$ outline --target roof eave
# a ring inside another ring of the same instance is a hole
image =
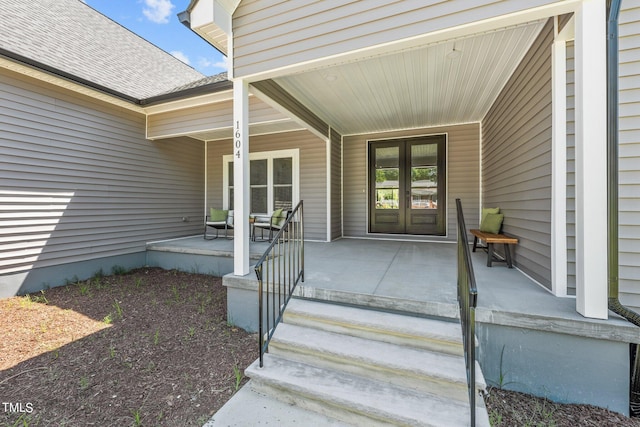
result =
[[[233,88],[233,83],[228,80],[223,80],[196,87],[174,92],[159,95],[141,100],[140,101],[141,106],[147,107],[167,102],[190,98],[197,96],[220,92],[229,90]]]
[[[0,47],[0,56],[2,56],[25,65],[74,83],[93,89],[129,102],[133,104],[140,105],[140,100],[131,96],[80,77],[50,66],[35,60],[7,50]]]
[[[143,99],[139,99],[88,80],[15,53],[2,48],[0,48],[0,58],[4,57],[9,61],[20,65],[46,74],[78,86],[86,88],[90,90],[89,92],[82,92],[88,95],[96,97],[96,92],[108,96],[102,99],[115,99],[118,105],[130,105],[132,109],[141,112],[145,112],[140,109],[168,102],[178,101],[199,96],[231,90],[234,84],[228,80],[223,80],[210,83],[200,86],[163,94]]]

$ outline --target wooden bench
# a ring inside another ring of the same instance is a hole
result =
[[[474,234],[473,252],[476,252],[476,248],[479,247],[487,250],[488,255],[487,264],[488,267],[492,267],[492,262],[506,262],[508,267],[509,268],[513,268],[512,263],[512,259],[509,245],[518,244],[518,239],[514,237],[510,237],[502,234],[495,234],[483,232],[478,229],[471,229],[470,231],[473,236]],[[505,260],[498,258],[494,255],[494,249],[493,244],[504,244]],[[482,240],[486,243],[487,247],[478,246],[478,240]]]

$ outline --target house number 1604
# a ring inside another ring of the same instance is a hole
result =
[[[241,156],[241,151],[240,149],[242,144],[241,141],[241,134],[240,130],[239,121],[237,121],[236,124],[235,138],[235,142],[234,143],[236,152],[235,155],[238,158],[242,157]]]

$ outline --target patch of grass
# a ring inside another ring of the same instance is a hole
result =
[[[111,345],[109,348],[109,354],[110,358],[114,358],[116,354],[116,352],[115,348]]]
[[[27,309],[31,308],[35,304],[48,304],[48,300],[45,295],[44,291],[42,291],[38,294],[27,294],[22,297],[19,301],[19,305],[23,308],[27,308]]]
[[[501,352],[499,366],[499,376],[496,383],[492,381],[494,386],[500,389],[502,389],[507,385],[511,384],[513,382],[508,382],[504,380],[506,380],[507,372],[504,371],[503,367],[503,363],[505,348],[504,344],[501,350]]]
[[[32,300],[30,295],[28,294],[19,299],[19,303],[20,307],[27,309],[31,308],[31,307],[33,304],[33,300]]]
[[[121,306],[119,302],[115,299],[114,298],[114,302],[112,305],[115,311],[117,318],[122,319],[123,315],[122,307]]]
[[[154,345],[158,345],[159,341],[159,331],[157,328],[153,337],[153,343]]]
[[[213,300],[213,298],[210,292],[202,294],[198,294],[196,297],[196,300],[200,299],[197,309],[198,314],[204,314],[206,310],[206,308]]]
[[[86,390],[89,386],[89,380],[86,376],[82,376],[79,381],[79,386],[81,390]]]
[[[103,318],[102,322],[108,325],[113,323],[113,317],[111,312],[110,314],[109,314]]]
[[[238,367],[236,363],[233,367],[233,370],[235,378],[235,389],[236,393],[239,390],[241,382],[243,378],[243,374],[241,370]]]
[[[531,419],[526,422],[524,426],[539,427],[554,427],[557,425],[557,421],[555,419],[554,414],[557,408],[555,405],[548,403],[546,399],[541,402],[536,402],[533,414],[531,415]],[[542,421],[538,420],[542,418]]]
[[[77,284],[80,280],[77,275],[74,275],[72,279],[65,279],[66,285]]]
[[[79,292],[81,296],[90,296],[90,281],[80,281],[76,282]]]
[[[137,410],[132,411],[133,421],[133,426],[141,426],[142,424],[142,419],[141,414],[139,409],[135,409]]]
[[[39,294],[33,295],[31,297],[32,301],[36,303],[45,304],[45,305],[49,303],[48,299],[46,297],[44,289],[39,292]]]
[[[173,302],[175,302],[177,304],[181,303],[181,299],[182,300],[177,286],[175,285],[174,284],[171,288],[171,290],[173,297]]]
[[[489,421],[491,426],[498,426],[502,424],[502,414],[501,414],[496,411],[491,411],[489,414]]]
[[[195,335],[195,331],[196,333],[195,327],[191,326],[188,328],[187,335],[187,339],[192,339]]]
[[[31,425],[32,419],[31,415],[25,414],[21,414],[16,420],[13,425],[13,427],[28,427]]]
[[[125,267],[117,265],[115,265],[112,267],[112,271],[113,275],[117,275],[118,276],[127,274],[128,270]]]

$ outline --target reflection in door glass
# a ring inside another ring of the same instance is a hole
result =
[[[376,184],[376,209],[399,209],[399,147],[392,147],[376,148],[375,152]]]
[[[437,144],[415,144],[411,146],[411,209],[437,209],[437,191],[438,181],[437,158]]]

